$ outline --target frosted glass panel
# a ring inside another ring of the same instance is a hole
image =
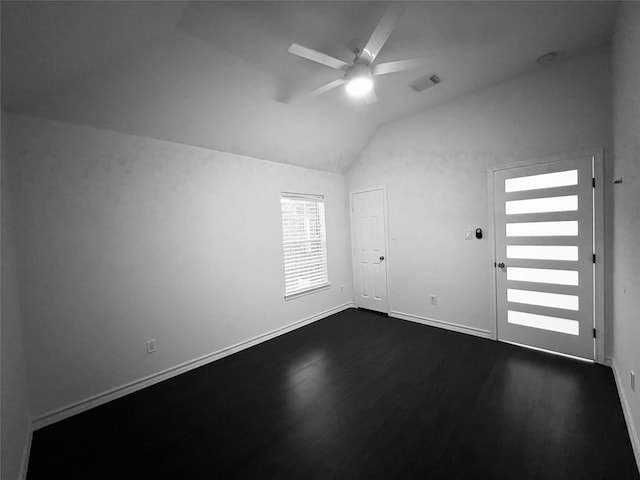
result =
[[[555,260],[578,261],[578,246],[553,246],[531,245],[506,245],[506,254],[507,258],[524,259]]]
[[[506,235],[510,237],[531,236],[578,236],[578,220],[574,221],[563,221],[541,222],[513,223],[506,223]]]
[[[534,305],[578,311],[579,309],[579,300],[577,295],[572,295],[533,291],[513,289],[508,288],[507,291],[507,301],[512,302]]]
[[[578,211],[578,195],[568,195],[570,196],[548,197],[520,200],[505,201],[505,210],[507,215],[517,214],[553,212],[568,211]]]
[[[512,324],[522,325],[524,326],[574,335],[579,335],[579,325],[578,321],[555,317],[534,314],[516,311],[508,310],[508,316],[507,321]]]
[[[566,270],[548,269],[513,267],[507,267],[507,280],[532,282],[552,284],[578,286],[579,284],[579,276],[577,271]]]
[[[549,188],[574,185],[577,185],[578,181],[577,170],[566,171],[542,174],[508,179],[505,180],[505,192],[513,192]]]

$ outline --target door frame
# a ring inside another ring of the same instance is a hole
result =
[[[389,273],[391,260],[388,226],[388,218],[387,197],[386,186],[380,186],[354,190],[349,192],[349,210],[351,241],[351,252],[352,268],[353,284],[355,285],[356,266],[354,225],[353,216],[354,212],[353,205],[353,195],[363,193],[379,190],[382,190],[383,197],[384,233],[383,237],[385,244],[385,263],[386,291],[385,302],[386,312],[387,316],[391,310],[391,305],[389,292],[391,291],[390,284],[390,277]],[[357,306],[355,291],[354,289],[353,294],[354,304]]]
[[[594,251],[596,255],[594,282],[594,308],[595,326],[597,333],[595,341],[594,362],[600,364],[605,364],[604,348],[605,342],[604,302],[605,288],[604,273],[605,269],[604,220],[604,149],[591,149],[547,157],[497,166],[489,167],[487,171],[488,187],[488,214],[489,224],[488,232],[492,274],[492,326],[491,339],[498,341],[497,301],[496,250],[494,230],[495,230],[494,189],[494,173],[498,171],[521,167],[550,163],[571,159],[587,157],[593,157],[593,175],[595,179],[595,189],[593,201],[594,217],[593,223],[595,246]]]

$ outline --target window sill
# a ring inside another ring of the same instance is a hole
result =
[[[304,296],[315,293],[319,291],[325,290],[329,289],[331,285],[328,283],[323,285],[299,292],[284,296],[284,300],[287,301],[295,299]]]

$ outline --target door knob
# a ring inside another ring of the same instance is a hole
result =
[[[384,261],[385,257],[384,256],[380,256],[379,259],[380,261]]]
[[[497,264],[498,267],[502,269],[503,268],[505,268],[505,264],[502,262],[501,262]]]

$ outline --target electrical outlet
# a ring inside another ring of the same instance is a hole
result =
[[[630,381],[631,389],[634,393],[635,391],[635,375],[634,371],[630,371]]]
[[[156,351],[156,341],[155,339],[151,339],[147,341],[146,342],[146,350],[148,354],[153,353]]]
[[[430,295],[430,303],[433,305],[437,305],[438,301],[437,295]]]

